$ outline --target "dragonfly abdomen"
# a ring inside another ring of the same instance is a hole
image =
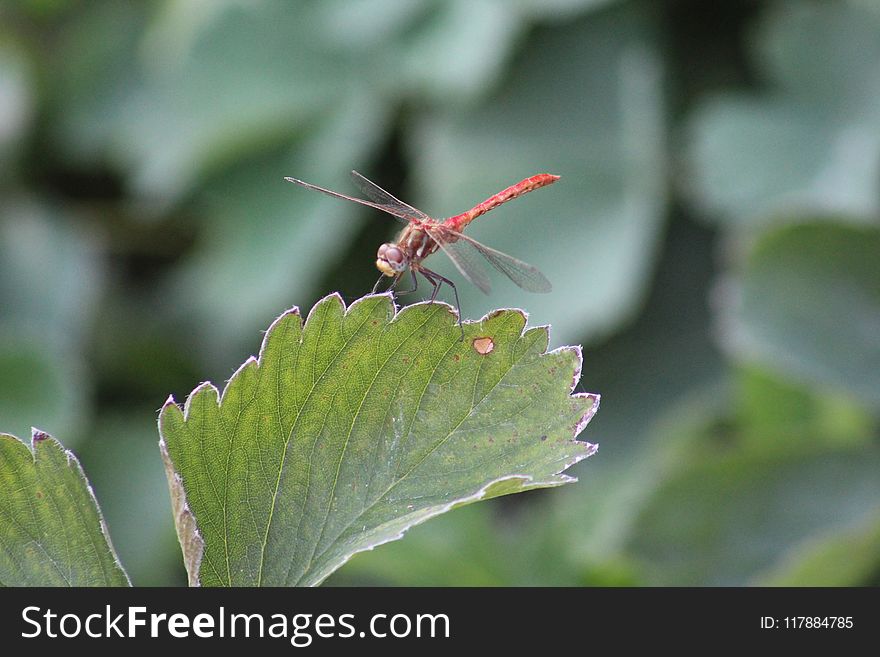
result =
[[[464,213],[449,218],[444,223],[455,230],[460,231],[474,219],[508,201],[540,188],[556,182],[560,176],[546,173],[532,176],[512,185],[487,199],[470,210]]]

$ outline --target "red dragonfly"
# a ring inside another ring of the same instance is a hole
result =
[[[366,200],[345,195],[290,177],[285,180],[330,196],[354,202],[383,211],[408,224],[393,242],[382,244],[378,249],[376,265],[382,274],[373,289],[374,293],[385,276],[395,279],[389,287],[393,288],[400,280],[408,267],[412,275],[413,288],[399,294],[414,292],[419,284],[415,273],[421,274],[433,287],[431,302],[435,299],[442,283],[446,283],[453,289],[461,320],[460,306],[456,286],[452,281],[424,266],[421,261],[439,249],[447,255],[461,274],[486,294],[490,291],[490,281],[475,254],[479,254],[493,266],[524,290],[543,293],[551,291],[551,284],[541,272],[533,266],[484,245],[460,232],[474,219],[508,201],[555,182],[560,176],[545,173],[532,176],[501,191],[466,212],[442,220],[435,220],[423,212],[401,201],[357,172],[352,170],[351,174],[355,184],[372,200]]]

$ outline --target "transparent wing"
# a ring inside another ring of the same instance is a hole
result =
[[[440,248],[449,258],[461,274],[485,294],[489,294],[491,287],[491,282],[480,262],[481,258],[477,256],[477,251],[469,248],[466,242],[448,241],[449,236],[442,231],[426,228],[429,236],[437,243]]]
[[[404,223],[409,223],[411,218],[411,214],[395,204],[390,205],[380,202],[373,202],[339,193],[292,177],[285,177],[286,181],[291,182],[311,190],[320,192],[333,197],[357,203],[363,205],[388,213]]]
[[[479,265],[478,253],[495,268],[524,290],[539,293],[551,292],[552,284],[536,267],[491,248],[459,232],[440,225],[426,229],[431,237],[450,258],[461,273],[484,292],[488,293],[490,286],[484,271]]]
[[[356,171],[351,171],[351,175],[352,179],[361,191],[365,193],[370,199],[384,207],[395,210],[393,214],[422,222],[431,222],[435,221],[423,212],[401,201]]]

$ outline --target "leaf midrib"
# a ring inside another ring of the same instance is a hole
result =
[[[398,344],[387,356],[381,366],[376,368],[375,373],[359,402],[358,409],[353,418],[342,450],[339,458],[333,484],[330,493],[331,501],[335,492],[341,467],[352,433],[365,401],[376,382],[394,355],[420,330],[431,321],[436,314],[428,315],[427,317],[404,338],[400,340]],[[315,542],[308,562],[303,570],[303,576],[309,571],[315,559],[317,549],[325,533],[330,512],[330,505],[329,505],[323,521],[321,533]],[[437,362],[439,365],[455,344],[454,342]],[[288,568],[288,574],[286,580],[293,566],[292,562]],[[322,556],[328,548],[324,548],[318,556]],[[428,381],[432,378],[437,366],[435,366]],[[414,361],[409,368],[415,367]],[[360,517],[362,510],[355,518]],[[343,531],[351,525],[350,522]],[[438,328],[434,335],[441,329]]]
[[[371,320],[373,307],[370,312],[365,313],[365,319],[344,341],[342,345],[318,377],[314,379],[308,393],[302,403],[298,405],[296,415],[284,443],[275,486],[260,552],[260,560],[257,585],[261,586],[266,549],[275,509],[278,499],[278,495],[290,442],[295,433],[296,428],[310,399],[321,382],[339,358],[348,348],[364,327]],[[305,515],[305,505],[311,490],[311,477],[312,461],[317,440],[312,446],[307,465],[306,473],[308,480],[303,497],[303,508],[297,528],[296,534],[298,537]],[[315,339],[318,345],[325,329],[329,313],[322,313],[320,329]],[[305,341],[306,328],[304,324],[301,334],[299,349],[301,349]],[[346,312],[341,319],[343,327]]]
[[[480,400],[473,403],[468,411],[455,426],[406,472],[391,484],[369,504],[367,505],[342,528],[337,537],[341,535],[366,513],[387,496],[392,489],[401,483],[410,475],[419,468],[427,458],[446,443],[449,439],[468,418],[472,417],[479,406],[489,397],[491,393],[510,372],[516,363],[506,369],[504,374],[490,387]],[[436,373],[437,368],[457,343],[453,342],[442,357],[438,359],[420,395],[416,410],[415,417],[431,381]],[[325,555],[335,543],[331,542],[318,554],[313,557],[295,585],[299,586],[308,573],[311,565]],[[409,428],[408,435],[412,434],[412,423]],[[522,334],[517,340],[522,339]]]

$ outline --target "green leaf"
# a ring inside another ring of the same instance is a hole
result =
[[[423,102],[446,104],[459,102],[484,94],[500,76],[517,39],[528,28],[523,13],[515,10],[507,3],[499,3],[494,0],[480,0],[465,2],[438,2],[431,0],[422,7],[421,15],[410,17],[410,30],[396,39],[383,38],[374,32],[371,39],[384,43],[383,71],[403,90]],[[379,24],[385,25],[387,11],[377,14],[374,7],[362,6],[359,12],[351,12],[352,5],[341,5],[337,22],[369,24],[364,15],[370,13]],[[392,4],[399,11],[400,2]]]
[[[570,395],[580,371],[580,349],[567,347],[547,353],[548,328],[526,329],[522,311],[503,310],[464,326],[465,340],[445,304],[417,304],[395,314],[390,295],[370,295],[345,308],[338,295],[330,295],[316,305],[304,325],[296,308],[280,316],[268,330],[258,359],[249,359],[230,380],[221,397],[210,383],[196,387],[182,410],[170,398],[160,414],[160,430],[190,582],[206,585],[316,585],[356,553],[399,538],[408,528],[455,507],[486,498],[574,481],[562,471],[596,451],[594,445],[574,440],[598,407],[598,395]],[[491,351],[483,340],[477,349],[475,338],[492,339]]]
[[[33,429],[31,449],[12,435],[0,433],[0,487],[3,497],[0,507],[0,586],[128,586],[128,578],[117,559],[95,498],[76,457],[48,434]]]
[[[81,226],[85,217],[33,199],[10,194],[0,201],[0,315],[0,327],[34,337],[45,337],[46,341],[73,350],[80,345],[88,331],[91,315],[101,294],[104,283],[100,243]]]
[[[871,445],[783,454],[751,452],[700,462],[670,475],[642,511],[629,549],[642,561],[646,584],[657,585],[743,585],[759,581],[768,573],[777,572],[803,552],[804,546],[834,536],[855,536],[876,520],[880,507],[880,450]],[[829,552],[823,564],[824,572],[810,571],[812,579],[798,582],[802,585],[816,585],[846,570],[848,557],[844,550]]]
[[[748,362],[759,362],[804,382],[830,386],[849,393],[874,409],[880,408],[880,252],[880,229],[820,223],[787,227],[768,234],[757,245],[750,257],[741,284],[741,299],[727,323],[726,341],[740,358]]]
[[[737,378],[738,402],[737,419],[743,433],[742,445],[757,450],[780,449],[789,450],[848,443],[866,443],[872,441],[877,432],[877,421],[868,411],[845,394],[836,394],[830,389],[796,384],[788,380],[782,380],[756,368],[744,368]]]
[[[209,175],[252,155],[273,150],[298,135],[311,133],[324,117],[340,108],[357,108],[361,103],[386,105],[385,96],[395,99],[395,86],[403,83],[378,53],[406,26],[409,9],[400,3],[388,3],[368,22],[385,32],[376,40],[347,39],[336,19],[341,10],[328,3],[298,2],[253,3],[221,2],[198,5],[176,2],[164,3],[160,11],[145,12],[140,8],[112,4],[86,8],[67,31],[63,51],[50,75],[57,76],[60,139],[74,155],[103,158],[125,173],[132,191],[155,202],[181,200]],[[363,134],[375,133],[369,124],[362,126]],[[108,36],[94,40],[94,33]]]
[[[40,202],[12,194],[0,201],[0,374],[0,430],[23,436],[34,423],[51,430],[62,426],[74,439],[88,413],[90,378],[82,356],[83,343],[103,287],[104,278],[98,246],[89,232],[82,230],[81,217]]]
[[[773,220],[781,212],[821,210],[846,214],[853,220],[875,217],[880,208],[877,184],[880,173],[880,105],[876,91],[880,82],[880,13],[848,3],[779,2],[771,4],[753,42],[756,67],[764,79],[767,91],[762,94],[729,94],[706,101],[696,110],[689,127],[691,171],[688,180],[694,199],[720,220],[741,224]]]
[[[762,586],[802,586],[806,584],[813,586],[859,586],[872,581],[872,577],[880,566],[880,508],[876,514],[868,517],[864,523],[846,532],[832,532],[824,536],[813,537],[794,549],[782,562],[768,572],[759,576],[757,583]]]

